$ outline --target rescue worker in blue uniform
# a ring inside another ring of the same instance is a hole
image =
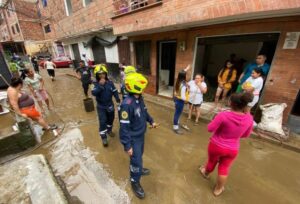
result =
[[[117,89],[115,87],[113,82],[109,80],[107,75],[108,73],[106,68],[102,67],[96,74],[96,82],[94,83],[94,87],[92,91],[92,95],[96,97],[97,105],[97,109],[99,124],[99,133],[102,139],[103,144],[104,148],[108,146],[108,142],[107,135],[113,136],[112,131],[114,118],[115,114],[114,105],[112,99],[113,95],[114,96],[117,103],[119,104],[120,100]]]
[[[138,73],[133,73],[125,78],[125,82],[126,90],[130,93],[122,102],[120,109],[120,131],[119,129],[120,139],[121,143],[124,145],[124,149],[130,157],[130,178],[132,189],[135,194],[138,198],[144,198],[145,196],[144,190],[140,184],[140,179],[142,175],[150,175],[150,169],[143,168],[143,164],[142,157],[144,149],[144,138],[147,126],[147,121],[153,128],[157,127],[152,118],[149,114],[143,100],[142,93],[146,87],[148,83],[147,79],[142,75]]]

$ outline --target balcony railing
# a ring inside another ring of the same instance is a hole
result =
[[[140,10],[147,7],[151,7],[162,3],[162,0],[113,0],[114,12],[114,17],[119,16],[136,11]]]

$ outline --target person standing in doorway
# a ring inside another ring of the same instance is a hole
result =
[[[253,107],[258,103],[259,99],[260,91],[261,91],[263,86],[262,69],[260,68],[255,68],[252,72],[251,76],[246,80],[242,86],[242,89],[246,92],[252,93],[254,96],[253,100],[248,104],[247,111],[250,112]]]
[[[266,77],[269,71],[270,67],[270,65],[266,63],[266,55],[262,54],[259,54],[256,58],[256,62],[254,63],[249,64],[244,70],[244,72],[240,75],[239,80],[239,85],[237,89],[237,93],[242,92],[243,89],[242,88],[243,83],[251,76],[253,69],[257,68],[257,67],[262,69],[262,76],[265,77]]]
[[[230,60],[226,60],[224,67],[225,68],[222,68],[218,75],[218,87],[216,92],[215,101],[216,106],[220,105],[219,104],[219,99],[222,94],[222,101],[223,103],[229,91],[231,90],[233,82],[236,80],[236,76],[237,72],[235,68],[234,69],[233,64]],[[220,108],[221,110],[221,107]]]
[[[44,68],[47,70],[48,74],[51,78],[52,81],[56,80],[54,79],[55,77],[55,70],[56,66],[51,60],[51,58],[49,58],[44,64]]]
[[[107,135],[112,136],[110,137],[114,136],[112,132],[114,118],[115,116],[114,105],[112,99],[113,95],[119,107],[120,101],[120,100],[117,89],[115,87],[113,82],[108,79],[108,72],[107,70],[103,65],[98,72],[96,74],[96,82],[94,83],[94,87],[92,91],[92,95],[96,97],[97,105],[97,109],[99,124],[99,133],[102,139],[103,146],[106,147],[108,146],[108,142]]]
[[[189,98],[189,88],[186,81],[186,72],[190,69],[190,65],[188,65],[188,67],[178,73],[178,76],[175,84],[174,95],[175,111],[173,121],[173,129],[175,133],[180,135],[184,133],[179,129],[179,120],[181,115],[183,111],[185,102],[188,102]],[[181,127],[187,130],[189,130],[188,126],[184,124]]]
[[[143,100],[142,94],[148,83],[147,79],[141,74],[137,73],[133,73],[125,78],[126,89],[129,94],[122,102],[120,110],[120,128],[119,132],[120,136],[120,140],[124,147],[125,152],[127,152],[130,158],[130,180],[132,189],[136,196],[141,199],[145,197],[145,193],[140,183],[141,176],[148,175],[150,174],[150,170],[146,168],[143,168],[143,162],[142,158],[144,150],[145,133],[147,128],[147,121],[152,127],[156,129],[157,125],[149,114]]]
[[[76,71],[76,74],[78,79],[81,80],[84,93],[86,98],[88,98],[88,93],[89,87],[92,81],[91,77],[91,73],[88,67],[85,66],[85,63],[82,59],[79,63],[79,67],[80,66]]]
[[[189,88],[190,88],[189,107],[189,111],[188,120],[191,120],[193,110],[194,111],[196,111],[196,114],[195,125],[197,125],[200,117],[200,108],[203,101],[203,93],[204,95],[207,91],[207,86],[205,82],[204,81],[204,76],[201,74],[196,74],[195,79],[190,81],[188,84]]]
[[[200,172],[204,178],[208,178],[209,176],[214,170],[218,163],[218,174],[217,183],[213,191],[213,195],[217,196],[221,195],[224,190],[224,187],[226,183],[231,165],[237,156],[239,151],[240,142],[240,138],[245,138],[249,136],[252,130],[253,122],[253,118],[250,113],[245,113],[245,109],[248,103],[252,101],[253,97],[252,93],[234,93],[230,98],[230,102],[231,110],[218,113],[214,119],[208,124],[208,131],[213,133],[208,146],[208,157],[206,165],[199,168]]]
[[[48,108],[49,111],[50,109],[50,105],[47,92],[44,85],[44,81],[40,75],[36,73],[31,69],[27,70],[25,70],[25,73],[27,77],[25,79],[25,83],[28,87],[35,99],[37,100],[41,111],[44,112],[43,103],[44,100]]]

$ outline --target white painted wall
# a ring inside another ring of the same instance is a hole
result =
[[[91,37],[82,37],[78,38],[70,39],[63,41],[64,48],[65,47],[69,46],[70,54],[71,59],[75,60],[74,59],[74,56],[71,44],[78,44],[80,55],[81,59],[83,59],[82,54],[86,54],[87,58],[91,60],[94,60],[91,48],[90,47],[86,47],[86,49],[83,45],[83,42],[87,42]]]
[[[66,56],[70,56],[72,58],[73,55],[73,59],[74,58],[73,54],[69,45],[64,45],[65,54]]]
[[[69,47],[70,52],[70,56],[73,60],[74,58],[74,56],[71,44],[75,44],[78,43],[80,55],[81,55],[81,59],[83,59],[82,54],[86,54],[87,58],[91,60],[94,60],[93,51],[92,53],[92,48],[90,47],[85,48],[83,45],[84,41],[85,43],[89,40],[94,36],[86,36],[88,37],[83,37],[65,40],[63,42],[64,47],[70,46]],[[109,47],[105,47],[105,49],[106,61],[109,63],[119,63],[118,48],[117,44],[114,45],[114,46],[107,48]],[[115,38],[115,36],[113,36],[112,32],[107,32],[97,35],[100,37],[110,42],[114,40]]]
[[[106,62],[107,61],[109,63],[119,63],[118,47],[116,43],[114,46],[110,47],[105,47]],[[111,42],[117,37],[113,36],[113,33],[111,32],[104,32],[106,33],[102,33],[98,36],[108,41]]]

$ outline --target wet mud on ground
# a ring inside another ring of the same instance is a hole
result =
[[[191,131],[181,136],[175,135],[172,131],[172,119],[173,115],[171,111],[146,102],[149,112],[160,125],[159,129],[148,129],[146,135],[144,159],[144,166],[151,169],[151,175],[143,177],[141,181],[147,196],[143,201],[136,198],[131,191],[128,179],[129,173],[128,169],[129,161],[128,157],[123,150],[123,146],[119,143],[118,132],[119,127],[116,116],[114,129],[115,137],[109,139],[109,148],[103,148],[98,132],[98,124],[96,112],[86,113],[83,106],[84,97],[80,81],[63,74],[74,72],[70,69],[58,69],[56,81],[51,82],[44,69],[42,73],[46,81],[46,86],[54,101],[55,111],[59,117],[52,113],[49,119],[55,121],[62,117],[69,129],[73,127],[79,127],[84,137],[84,144],[97,154],[96,158],[111,175],[115,182],[120,186],[127,182],[126,189],[133,203],[217,203],[239,204],[268,203],[300,203],[300,157],[298,153],[284,149],[274,145],[253,139],[246,139],[241,142],[240,154],[233,165],[226,190],[222,196],[215,198],[211,192],[216,180],[216,171],[209,180],[203,179],[198,171],[199,165],[205,163],[208,140],[211,135],[207,132],[205,121],[196,126],[190,123]],[[43,153],[49,156],[47,148],[41,148],[35,153]]]

